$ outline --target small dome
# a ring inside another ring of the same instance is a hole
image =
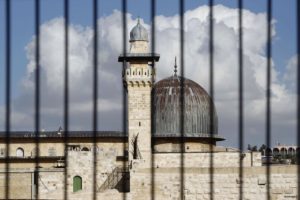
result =
[[[162,80],[156,83],[153,90],[154,118],[154,133],[155,137],[181,137],[180,119],[181,111],[181,83],[182,77],[176,75]],[[207,92],[199,85],[193,81],[185,78],[183,78],[184,96],[184,137],[199,137],[203,138],[210,137],[212,132],[214,138],[220,138],[217,136],[218,130],[218,124],[217,113],[213,104],[213,130],[211,133],[210,118],[210,106],[211,98]]]
[[[135,41],[148,41],[148,33],[146,29],[140,24],[140,20],[138,19],[137,25],[134,27],[133,28],[130,33],[130,42]]]

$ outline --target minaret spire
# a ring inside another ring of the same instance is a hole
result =
[[[140,24],[140,16],[138,16],[137,20],[137,24]]]
[[[175,55],[175,59],[174,72],[174,76],[177,77],[177,59]]]

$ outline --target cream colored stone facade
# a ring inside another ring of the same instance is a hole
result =
[[[183,176],[181,176],[180,154],[155,154],[153,168],[140,167],[138,162],[133,164],[130,174],[130,183],[131,189],[129,193],[121,193],[114,189],[108,189],[97,193],[98,198],[113,199],[123,199],[123,197],[134,200],[139,199],[151,199],[153,195],[158,199],[180,199],[181,192],[183,192],[184,199],[196,200],[201,199],[209,199],[210,191],[210,171],[208,162],[201,163],[201,161],[206,159],[210,156],[209,153],[185,153],[183,164]],[[68,195],[69,199],[92,199],[93,177],[93,152],[77,151],[69,151],[68,185]],[[215,199],[238,199],[239,195],[239,188],[240,184],[238,163],[237,152],[226,152],[214,154],[215,161],[213,171],[214,195]],[[259,157],[259,153],[254,153],[252,162],[246,158],[252,155],[246,155],[244,164],[244,199],[251,199],[256,200],[265,198],[267,186],[266,177],[266,167],[260,166]],[[297,166],[289,165],[271,166],[271,199],[296,199],[297,191]],[[55,199],[59,200],[64,198],[64,168],[41,168],[39,174],[39,194],[40,199]],[[11,199],[31,199],[34,194],[35,186],[33,180],[34,168],[19,168],[17,169],[10,169],[10,195]],[[108,148],[97,153],[97,188],[100,188],[114,168],[123,164],[116,161],[117,150]],[[73,179],[76,175],[82,177],[82,190],[73,193]],[[4,190],[4,170],[0,175],[0,193],[3,198]],[[147,185],[150,181],[151,185]],[[152,194],[152,186],[154,190]]]
[[[182,177],[179,168],[155,168],[154,173],[154,193],[155,199],[179,199],[196,200],[210,199],[210,172],[209,168],[201,168],[184,168],[184,173]],[[275,166],[271,168],[271,174],[270,193],[271,199],[281,200],[286,199],[297,199],[297,178],[296,174],[297,168],[296,166]],[[234,200],[239,199],[239,189],[241,181],[239,178],[239,168],[235,167],[215,167],[213,177],[213,193],[214,199],[227,199]],[[260,199],[266,199],[267,190],[266,175],[266,171],[265,167],[244,167],[243,192],[243,199],[255,200]],[[134,170],[135,176],[132,182],[139,190],[137,196],[141,199],[145,199],[142,195],[144,192],[144,182],[146,178],[145,174],[150,173],[146,169]],[[149,198],[146,199],[151,199],[151,193]]]
[[[129,163],[134,159],[142,159],[144,163],[150,166],[151,160],[151,92],[153,84],[153,78],[154,69],[151,68],[148,63],[148,60],[134,60],[129,62],[124,77],[124,82],[127,87],[128,101],[128,141]],[[135,55],[149,53],[148,46],[148,41],[131,41],[130,48],[130,53]]]

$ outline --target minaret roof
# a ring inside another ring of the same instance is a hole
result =
[[[130,42],[137,41],[148,41],[148,33],[146,29],[145,27],[144,29],[144,25],[143,27],[140,22],[140,18],[138,18],[136,26],[134,26],[130,33]]]

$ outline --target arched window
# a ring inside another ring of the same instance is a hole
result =
[[[295,154],[295,149],[291,147],[288,149],[288,155],[292,156],[293,155]]]
[[[16,152],[16,156],[19,157],[24,157],[24,150],[20,147],[18,148],[17,148]]]
[[[74,177],[73,178],[73,192],[76,192],[82,190],[82,178],[80,176],[76,176]]]
[[[282,156],[285,156],[287,153],[287,149],[283,147],[284,148],[281,148],[280,152]]]
[[[273,150],[273,154],[274,156],[278,156],[279,154],[279,149],[278,148],[274,148]]]
[[[88,151],[90,150],[86,147],[84,147],[80,150],[83,151]]]

